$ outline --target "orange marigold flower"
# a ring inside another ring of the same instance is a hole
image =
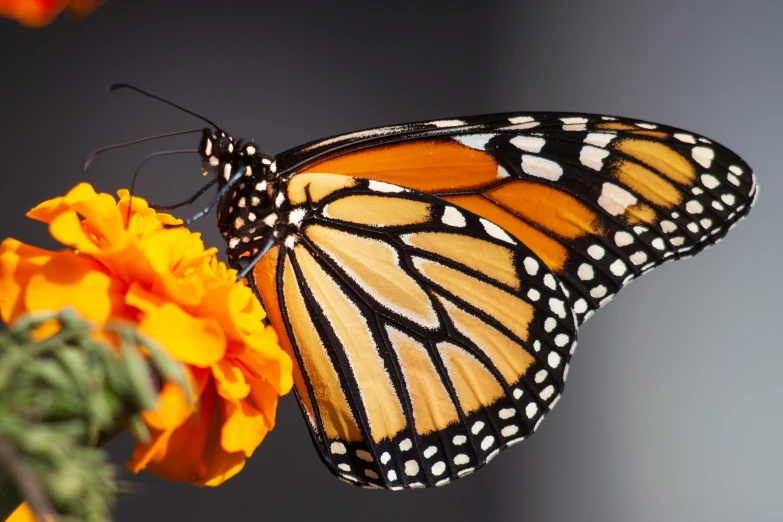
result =
[[[98,193],[88,184],[79,184],[65,196],[46,201],[30,211],[27,216],[48,223],[51,235],[69,248],[56,252],[37,248],[10,238],[0,244],[0,315],[8,324],[24,313],[72,306],[85,318],[99,324],[118,319],[131,321],[189,369],[198,404],[192,406],[178,387],[165,383],[161,391],[159,408],[142,415],[153,437],[149,446],[138,443],[127,466],[135,472],[145,469],[168,479],[193,482],[198,485],[218,485],[238,472],[274,425],[278,398],[292,388],[292,361],[279,346],[273,328],[263,326],[264,311],[250,289],[236,280],[236,272],[215,259],[215,249],[206,250],[199,235],[184,228],[166,228],[162,225],[180,223],[173,216],[153,211],[142,198],[130,199],[126,190],[119,191],[120,201],[108,194]]]
[[[13,19],[28,27],[41,27],[49,24],[64,11],[70,16],[81,17],[91,12],[102,4],[104,0],[0,0],[0,16]]]

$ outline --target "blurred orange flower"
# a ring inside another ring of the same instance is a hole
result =
[[[85,319],[101,324],[118,319],[131,321],[190,370],[197,405],[190,404],[180,388],[164,383],[158,409],[142,415],[153,437],[149,446],[138,442],[128,466],[135,472],[145,469],[168,479],[216,486],[237,473],[274,425],[278,398],[292,388],[292,361],[279,346],[273,328],[263,326],[264,311],[249,288],[236,280],[236,273],[215,258],[215,249],[205,250],[200,235],[181,228],[166,228],[162,225],[180,223],[173,216],[153,211],[142,198],[129,198],[127,190],[119,191],[119,202],[110,194],[98,193],[88,184],[79,184],[65,196],[46,201],[30,211],[27,216],[49,224],[51,236],[69,248],[56,252],[37,248],[10,238],[0,244],[0,315],[7,324],[26,312],[74,307]]]
[[[41,27],[49,24],[64,11],[70,16],[81,17],[91,12],[102,4],[104,0],[0,0],[0,16],[13,19],[28,27]]]

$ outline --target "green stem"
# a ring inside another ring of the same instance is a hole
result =
[[[43,488],[35,475],[24,463],[13,445],[7,440],[0,436],[0,463],[8,476],[15,482],[16,486],[10,484],[10,480],[3,481],[7,486],[3,492],[8,494],[7,498],[1,498],[8,501],[8,505],[0,504],[0,515],[4,521],[23,501],[18,490],[22,491],[27,499],[29,505],[35,514],[37,519],[56,522],[59,518],[50,503]],[[5,513],[6,507],[11,510]]]

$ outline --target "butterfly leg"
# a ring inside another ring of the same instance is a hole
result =
[[[187,226],[208,213],[231,188],[240,178],[244,176],[245,167],[241,166],[237,171],[217,193],[203,210],[191,217],[184,220],[182,224],[178,225],[164,225],[165,228],[174,228],[180,226]]]

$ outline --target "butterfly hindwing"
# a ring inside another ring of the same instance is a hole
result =
[[[434,196],[382,182],[337,175],[295,176],[288,186],[288,197],[294,202],[303,183],[313,207],[294,235],[285,239],[257,264],[252,275],[282,341],[299,363],[295,373],[296,392],[321,457],[334,473],[350,482],[371,487],[405,488],[441,485],[477,469],[503,449],[532,433],[560,395],[576,339],[576,320],[558,278],[533,251],[496,224]]]
[[[439,196],[498,225],[532,249],[564,283],[580,324],[631,280],[666,261],[690,256],[721,239],[736,222],[746,215],[756,195],[755,179],[748,165],[732,151],[702,136],[667,126],[614,117],[576,114],[533,113],[493,115],[416,123],[361,131],[309,144],[278,156],[279,169],[305,174],[337,173],[379,180]]]

